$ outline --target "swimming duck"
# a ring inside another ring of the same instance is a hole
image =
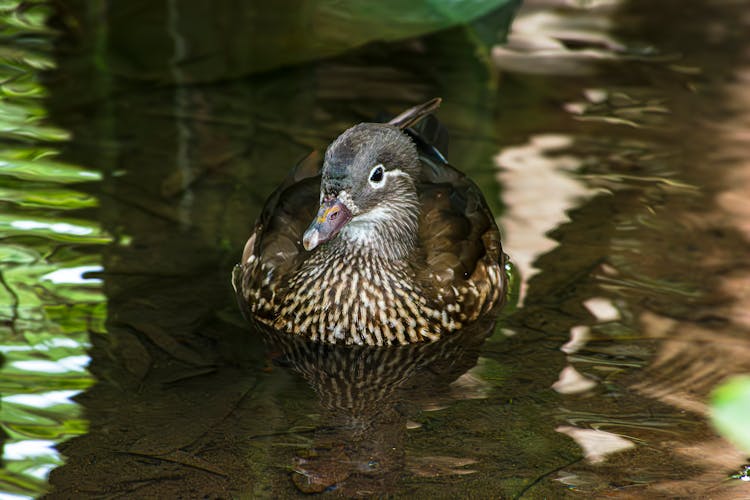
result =
[[[268,199],[243,252],[241,263],[235,268],[234,283],[239,298],[254,319],[277,330],[329,343],[380,345],[403,344],[437,339],[457,330],[498,308],[505,298],[506,280],[500,234],[480,189],[461,172],[449,165],[438,149],[412,127],[439,107],[439,97],[407,110],[386,123],[361,123],[348,129],[329,145],[320,168],[320,158],[314,154],[302,161]]]

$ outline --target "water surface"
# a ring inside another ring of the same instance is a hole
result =
[[[115,11],[96,1],[57,15],[62,34],[41,33],[45,46],[33,48],[57,66],[39,79],[39,125],[60,133],[8,138],[16,163],[29,157],[36,165],[1,176],[3,277],[3,492],[7,496],[166,498],[287,497],[320,490],[340,496],[568,498],[749,497],[748,483],[731,479],[748,459],[717,436],[707,421],[707,394],[728,375],[750,371],[748,268],[750,225],[748,152],[750,55],[747,51],[750,21],[741,2],[631,2],[528,2],[516,16],[508,45],[487,47],[478,27],[456,27],[404,41],[372,44],[331,57],[257,74],[229,72],[214,52],[186,60],[196,20],[167,1],[165,14],[144,18],[157,34],[153,60],[128,53],[127,16],[144,15],[143,7]],[[506,250],[521,273],[517,300],[497,322],[438,345],[370,352],[308,348],[287,341],[269,345],[239,316],[228,279],[264,200],[300,157],[324,146],[349,125],[438,96],[445,98],[439,117],[452,131],[448,159],[478,181],[498,219]],[[146,59],[161,71],[137,71]]]

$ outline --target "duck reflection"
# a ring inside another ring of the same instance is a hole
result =
[[[452,399],[451,390],[454,383],[477,363],[481,346],[496,324],[494,318],[486,318],[455,334],[434,342],[393,347],[345,346],[319,343],[263,327],[259,328],[273,356],[273,364],[300,374],[317,393],[322,414],[309,449],[299,451],[292,460],[292,480],[298,489],[307,493],[335,490],[339,494],[350,496],[381,494],[393,491],[405,469],[417,467],[417,462],[408,458],[405,447],[407,428],[418,425],[409,420],[424,408],[446,405]],[[471,460],[460,463],[452,461],[454,465],[466,465]],[[416,473],[424,475],[424,471],[411,470]]]

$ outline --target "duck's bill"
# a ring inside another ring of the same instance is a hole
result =
[[[322,244],[334,238],[338,233],[351,219],[352,215],[346,205],[337,198],[331,197],[322,202],[316,217],[305,232],[303,238],[303,245],[306,250],[310,251]]]

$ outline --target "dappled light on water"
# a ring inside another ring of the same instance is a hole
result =
[[[76,1],[59,17],[54,60],[43,5],[9,15],[8,25],[38,41],[7,55],[0,125],[0,221],[3,465],[0,488],[3,495],[76,497],[288,497],[315,492],[349,496],[561,498],[747,497],[746,456],[717,434],[709,422],[709,393],[732,375],[750,372],[748,264],[750,253],[748,131],[748,24],[742,3],[528,0],[517,14],[512,1],[497,11],[478,13],[466,27],[457,16],[438,16],[423,26],[394,26],[386,33],[343,33],[336,43],[274,59],[282,27],[269,20],[252,42],[270,47],[262,60],[242,51],[255,6],[237,13],[238,3],[207,4],[138,2],[139,8]],[[478,183],[499,223],[514,270],[508,305],[493,327],[443,342],[383,351],[332,348],[264,334],[241,319],[228,278],[263,203],[298,159],[326,145],[351,124],[390,114],[437,96],[445,99],[437,116],[450,130],[447,158]],[[336,17],[318,34],[323,41],[348,25]],[[506,45],[505,26],[516,17]],[[210,14],[226,24],[203,22]]]

